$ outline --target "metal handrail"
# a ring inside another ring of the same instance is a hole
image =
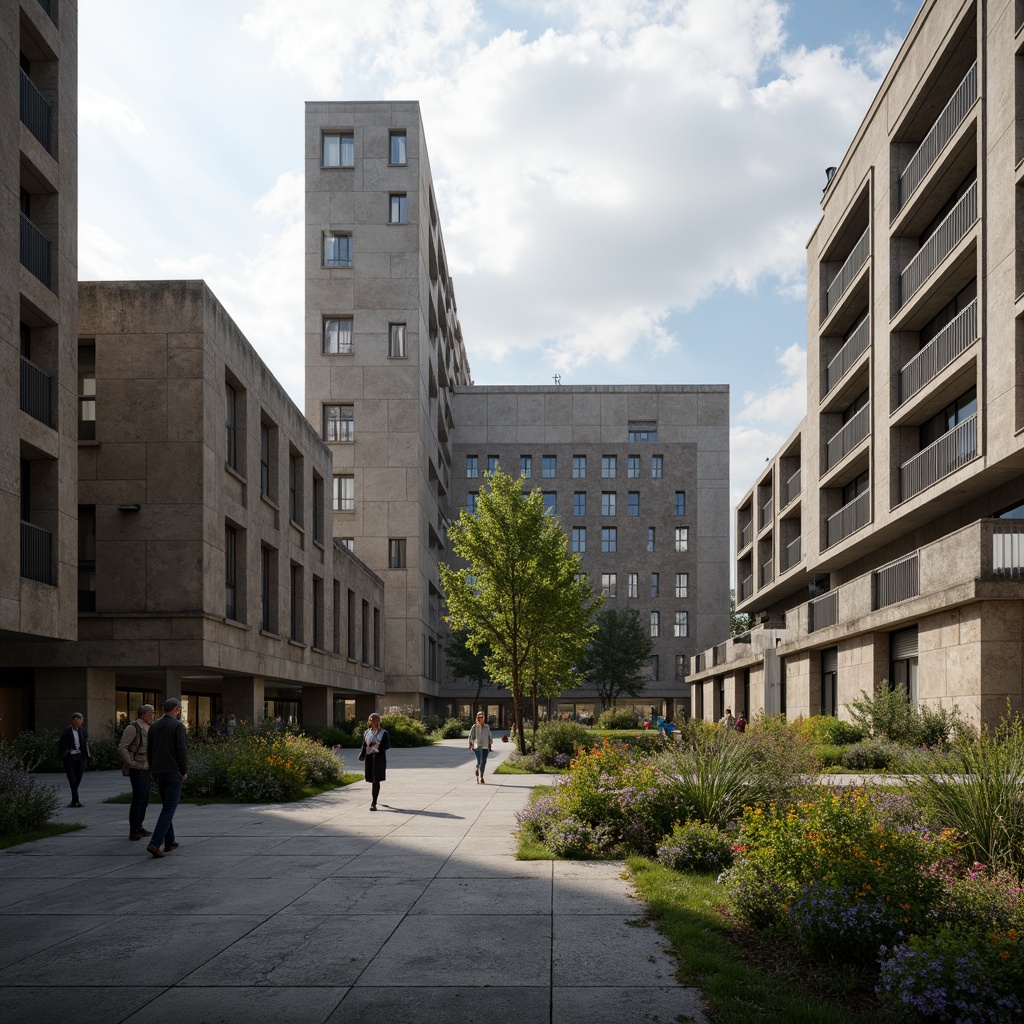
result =
[[[833,358],[828,364],[826,371],[826,395],[830,392],[852,367],[867,348],[870,337],[870,314],[865,316],[855,330],[844,343]]]
[[[787,507],[801,491],[801,470],[798,468],[784,483],[781,489],[782,493],[781,509]]]
[[[865,404],[828,440],[826,448],[826,468],[830,469],[837,464],[859,445],[870,434],[870,404]]]
[[[834,625],[838,622],[838,591],[833,591],[812,599],[808,603],[808,633]]]
[[[27,413],[48,426],[52,425],[51,406],[52,382],[50,376],[24,356],[21,356],[20,377],[20,408]]]
[[[903,207],[916,190],[929,170],[964,120],[977,98],[977,63],[975,62],[957,87],[949,101],[927,133],[901,175],[899,181],[899,208]]]
[[[51,286],[51,240],[22,212],[20,218],[20,262],[49,289]]]
[[[977,434],[977,414],[973,414],[900,466],[899,474],[899,494],[901,502],[910,499],[931,485],[949,475],[977,457],[978,453]]]
[[[760,566],[759,585],[762,587],[766,586],[774,580],[774,563],[773,559],[768,559]]]
[[[835,309],[841,298],[866,262],[870,252],[870,225],[858,239],[844,263],[826,290],[826,307],[823,313],[822,320]]]
[[[53,538],[51,532],[23,520],[20,523],[20,573],[21,577],[50,585],[54,584],[53,559]]]
[[[752,540],[753,526],[753,522],[749,522],[740,530],[740,538],[739,547],[741,550],[750,544]]]
[[[899,400],[901,404],[911,398],[977,340],[977,299],[975,299],[952,319],[916,354],[901,368],[899,380]]]
[[[774,513],[773,498],[770,497],[761,507],[760,512],[759,524],[762,529],[771,523]]]
[[[740,584],[740,600],[743,601],[748,599],[752,595],[753,589],[753,579],[752,575],[748,575]]]
[[[49,153],[52,153],[51,142],[51,131],[52,115],[50,105],[27,73],[21,68],[20,73],[20,120]]]
[[[867,524],[870,514],[870,488],[849,502],[827,520],[826,527],[826,547],[830,547],[841,541]]]
[[[876,609],[884,608],[890,605],[920,595],[920,561],[919,552],[915,551],[883,566],[875,571],[875,579]]]
[[[1002,577],[1021,578],[1024,574],[1024,523],[1002,521],[995,527],[992,538],[993,546],[993,555],[992,566],[994,575]]]
[[[971,229],[978,219],[978,186],[975,180],[900,274],[900,285],[899,298],[901,307],[919,290],[927,279]]]
[[[787,571],[799,562],[802,556],[802,542],[800,537],[797,537],[786,546],[786,558],[784,571]]]

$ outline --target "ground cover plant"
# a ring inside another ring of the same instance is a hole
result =
[[[19,755],[0,745],[0,837],[10,837],[43,829],[49,824],[60,806],[60,798],[58,790],[32,777]]]

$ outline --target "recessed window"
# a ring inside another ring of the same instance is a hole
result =
[[[614,516],[616,513],[616,492],[602,492],[601,499],[601,514],[604,516]]]
[[[616,476],[617,464],[617,456],[613,455],[606,455],[602,457],[602,467],[601,474],[602,478],[613,478]]]
[[[468,514],[472,515],[476,514],[478,501],[478,492],[474,492],[470,491],[467,495],[466,509]]]
[[[660,636],[660,613],[657,611],[651,611],[650,616],[650,635],[652,638],[656,638]]]
[[[556,475],[556,456],[542,456],[542,478],[554,478]]]
[[[649,660],[649,678],[655,682],[659,680],[659,659],[658,655],[652,655]]]
[[[655,552],[656,531],[656,527],[649,527],[647,533],[647,552]]]
[[[676,491],[675,494],[674,515],[679,516],[685,516],[686,512],[686,497],[684,491]]]
[[[676,611],[674,623],[674,636],[678,638],[684,638],[688,636],[688,611]]]
[[[641,460],[639,456],[628,456],[627,461],[627,478],[639,478],[641,470]]]
[[[391,194],[389,197],[389,222],[393,224],[404,224],[408,222],[407,198],[406,194]]]
[[[237,395],[235,389],[229,384],[225,384],[226,444],[226,459],[227,465],[237,470]]]
[[[323,546],[324,530],[324,483],[322,478],[314,472],[312,480],[312,503],[313,541]]]
[[[406,539],[391,538],[388,542],[388,567],[391,569],[401,569],[406,568],[407,564],[406,559]]]
[[[354,511],[354,475],[340,474],[333,477],[333,511]]]
[[[688,573],[675,573],[675,598],[688,598]]]
[[[349,443],[354,442],[354,407],[350,405],[324,405],[324,441],[332,443]]]
[[[348,234],[334,233],[325,233],[323,243],[323,266],[327,268],[352,268],[352,236]]]
[[[225,615],[227,619],[238,620],[237,585],[237,540],[238,532],[232,525],[226,525],[225,530]]]
[[[532,475],[532,456],[526,455],[522,455],[520,461],[521,465],[520,466],[521,476],[525,478],[530,478]]]
[[[543,500],[545,513],[551,515],[556,515],[557,493],[555,492],[543,492]]]
[[[401,358],[405,358],[407,354],[406,335],[406,324],[402,323],[391,323],[389,326],[389,338],[388,357],[394,359]]]
[[[499,462],[498,456],[492,455],[487,456],[487,472],[493,475],[497,470]]]
[[[650,588],[650,595],[653,599],[659,597],[660,583],[660,577],[658,572],[651,573]]]
[[[405,131],[392,131],[389,136],[389,165],[403,165],[407,163],[407,136]]]
[[[267,547],[261,547],[261,628],[268,632],[276,632],[276,610],[273,601],[276,572],[276,552]]]
[[[627,596],[630,598],[638,598],[638,573],[629,573],[627,577]]]
[[[651,459],[651,477],[657,479],[663,477],[664,461],[664,457],[661,455],[654,455]]]
[[[574,491],[573,508],[573,512],[574,516],[586,516],[586,492]]]
[[[338,539],[340,544],[350,552],[354,552],[354,538],[350,537],[342,537]]]
[[[79,344],[78,349],[78,440],[96,440],[96,360],[94,344]]]
[[[586,527],[579,527],[571,529],[571,551],[578,553],[586,553]]]
[[[303,505],[303,460],[301,456],[290,452],[289,457],[289,515],[292,522],[301,525],[302,521]]]
[[[639,492],[628,492],[627,501],[627,515],[633,517],[638,517],[640,513],[640,496]]]
[[[322,137],[322,167],[354,167],[354,137],[352,133],[344,132],[340,133],[324,133]]]
[[[271,433],[272,428],[265,422],[261,421],[260,428],[261,460],[261,471],[260,478],[261,494],[266,498],[271,498],[271,458],[272,454]]]
[[[688,550],[688,528],[683,527],[675,529],[675,550],[678,552],[684,552]]]
[[[613,527],[609,528],[602,528],[601,547],[602,552],[609,553],[613,553],[617,551],[617,528]]]
[[[675,678],[683,678],[686,676],[687,660],[687,655],[676,654],[675,657]]]
[[[303,639],[303,571],[300,565],[292,563],[290,567],[290,640],[301,643]]]
[[[615,573],[607,573],[601,575],[601,586],[602,594],[607,598],[616,598],[617,576]]]
[[[323,354],[353,354],[353,320],[349,318],[331,318],[324,321]]]
[[[587,459],[586,455],[574,455],[572,462],[572,474],[573,478],[586,478],[586,473]]]
[[[466,474],[467,478],[478,478],[479,474],[479,463],[478,456],[474,455],[466,455]]]
[[[658,438],[656,421],[629,421],[628,426],[628,438],[629,442],[656,442]]]

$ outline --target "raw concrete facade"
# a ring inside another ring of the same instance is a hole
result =
[[[585,561],[597,587],[605,574],[616,573],[621,595],[610,606],[637,607],[648,624],[657,610],[657,684],[648,698],[663,710],[688,695],[682,680],[689,654],[728,627],[728,389],[724,387],[474,387],[472,383],[447,265],[418,104],[414,102],[308,103],[306,109],[306,413],[334,454],[334,532],[384,578],[388,627],[386,701],[444,714],[463,710],[467,689],[446,678],[444,613],[437,564],[450,556],[445,523],[463,507],[472,488],[465,458],[477,455],[481,479],[489,456],[499,455],[507,469],[519,472],[521,456],[532,455],[537,486],[558,494],[558,512],[568,530],[589,523]],[[574,455],[588,460],[586,487],[571,486]],[[617,492],[617,517],[600,515],[603,492]],[[572,519],[574,491],[589,490],[587,512]],[[632,425],[654,427],[658,440],[630,441]],[[615,528],[620,548],[602,553],[602,529]],[[602,457],[618,458],[617,479],[601,479]],[[543,480],[545,456],[556,461],[558,480]],[[663,458],[663,476],[652,479],[650,455]],[[643,463],[636,478],[628,477],[631,456]],[[650,597],[653,572],[661,573],[658,597]],[[647,552],[648,528],[656,528],[655,551]],[[593,703],[593,694],[574,694],[572,698]],[[676,491],[686,505],[676,517]],[[627,600],[632,578],[638,597]]]
[[[724,704],[791,714],[842,713],[850,700],[888,680],[922,704],[956,706],[974,723],[997,721],[1008,705],[1024,709],[1024,367],[1024,133],[1024,5],[1003,0],[930,0],[924,4],[843,160],[825,188],[822,217],[808,244],[808,415],[739,504],[736,515],[737,605],[772,632],[772,645],[750,637],[724,643],[695,659],[695,700],[711,718]]]
[[[76,493],[77,419],[76,411],[77,193],[77,7],[73,0],[0,0],[0,78],[4,83],[0,114],[0,349],[0,655],[0,666],[7,664],[4,652],[9,643],[45,638],[73,639],[76,633]],[[16,733],[31,720],[31,685],[25,673],[0,667],[0,726]]]
[[[379,578],[329,534],[331,454],[203,282],[82,283],[79,301],[80,365],[95,367],[94,437],[79,441],[79,615],[77,643],[10,644],[5,663],[34,671],[35,726],[63,725],[72,705],[98,724],[134,712],[134,703],[182,696],[189,724],[209,725],[214,715],[233,713],[240,719],[294,718],[310,729],[322,728],[344,714],[343,701],[356,702],[362,714],[383,690],[383,585]]]

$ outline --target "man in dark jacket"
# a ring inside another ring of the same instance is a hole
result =
[[[163,702],[164,715],[150,727],[147,736],[147,758],[152,776],[156,781],[162,804],[162,808],[147,850],[154,857],[163,857],[165,853],[178,847],[174,834],[173,819],[180,797],[183,782],[187,776],[187,733],[184,725],[180,722],[181,701],[172,697]]]
[[[72,808],[79,808],[83,806],[79,801],[79,787],[90,753],[88,743],[88,734],[84,727],[84,716],[79,711],[72,715],[71,724],[65,729],[58,741],[58,755],[65,769],[71,790],[71,801],[68,806]]]

